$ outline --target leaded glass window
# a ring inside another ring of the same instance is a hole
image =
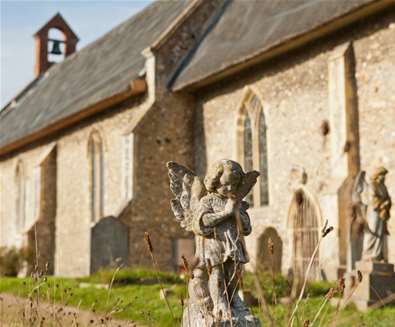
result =
[[[259,139],[259,170],[261,174],[259,179],[260,195],[260,204],[261,206],[269,204],[268,173],[268,162],[267,139],[267,131],[264,113],[261,108],[259,115],[259,123],[258,127]]]
[[[252,137],[252,132],[251,121],[248,115],[245,116],[244,125],[244,167],[245,171],[249,171],[253,170],[253,158]],[[253,205],[253,194],[254,193],[250,192],[246,199],[249,203],[252,207]]]
[[[260,171],[260,176],[257,184],[247,198],[249,205],[264,206],[269,204],[268,163],[268,153],[267,126],[262,104],[260,98],[250,90],[248,89],[239,112],[239,117],[237,121],[237,136],[238,156],[242,162],[246,171],[255,170]]]

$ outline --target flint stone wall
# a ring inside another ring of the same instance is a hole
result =
[[[338,46],[353,41],[356,64],[356,76],[359,112],[360,146],[361,167],[370,173],[379,164],[386,166],[389,171],[386,184],[392,197],[395,198],[395,136],[394,132],[395,120],[395,94],[392,87],[395,81],[395,12],[394,10],[362,22],[330,36],[264,64],[201,91],[197,96],[199,100],[195,122],[196,170],[203,175],[211,163],[222,158],[230,158],[237,159],[236,146],[236,128],[237,110],[247,85],[262,98],[267,125],[269,182],[270,204],[264,207],[249,209],[253,227],[253,234],[247,238],[247,245],[253,258],[257,258],[258,239],[267,227],[274,227],[283,239],[283,265],[282,270],[285,274],[292,265],[292,248],[289,224],[287,215],[291,198],[295,185],[291,172],[292,167],[304,167],[308,176],[307,188],[319,201],[323,215],[335,228],[321,248],[320,255],[324,276],[333,279],[337,278],[339,263],[338,219],[336,194],[338,190],[333,188],[333,181],[331,169],[330,133],[325,138],[321,132],[322,121],[329,121],[328,86],[328,60],[333,50]],[[388,247],[390,261],[395,262],[395,207],[391,212],[392,218],[389,223],[390,238]]]

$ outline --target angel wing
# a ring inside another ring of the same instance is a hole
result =
[[[175,162],[168,162],[167,165],[170,182],[170,188],[175,197],[175,198],[171,200],[171,207],[177,221],[180,223],[181,227],[188,231],[192,231],[192,226],[194,214],[198,208],[199,202],[200,200],[207,192],[201,179],[193,172],[187,168]]]
[[[245,197],[246,197],[256,183],[257,179],[260,175],[260,173],[259,172],[254,170],[254,171],[247,172],[244,177],[241,185],[238,191],[237,197],[240,201]]]
[[[363,202],[364,195],[367,191],[365,186],[366,182],[365,180],[366,172],[364,171],[360,171],[353,181],[352,189],[351,194],[352,212],[351,221],[351,235],[353,240],[358,239],[362,235],[364,228],[369,228],[366,219],[367,208],[367,204]]]

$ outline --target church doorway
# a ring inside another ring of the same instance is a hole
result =
[[[258,270],[271,271],[275,273],[281,273],[282,260],[283,244],[282,240],[274,227],[268,227],[260,237],[258,241],[258,255],[257,266]]]
[[[295,277],[299,280],[303,280],[307,270],[309,262],[318,243],[319,238],[320,214],[320,210],[318,205],[310,195],[304,189],[300,188],[294,194],[290,204],[288,222],[292,232],[293,264],[293,272]],[[313,262],[308,278],[310,280],[315,280],[319,278],[319,253],[317,253]]]

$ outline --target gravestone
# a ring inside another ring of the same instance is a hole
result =
[[[365,310],[374,305],[378,304],[379,306],[390,305],[395,305],[395,278],[394,265],[389,263],[381,262],[374,262],[365,260],[356,262],[356,269],[360,271],[362,276],[362,280],[356,288],[352,296],[353,301],[359,310]],[[355,283],[357,277],[355,275]]]
[[[355,264],[355,271],[349,274],[349,289],[348,293],[352,300],[360,310],[365,310],[373,305],[382,306],[389,304],[395,304],[395,278],[394,265],[388,262],[388,258],[385,249],[385,245],[388,234],[387,223],[390,218],[391,198],[385,184],[385,177],[388,172],[384,167],[379,167],[371,177],[369,183],[365,179],[365,173],[361,172],[358,179],[360,181],[355,189],[358,194],[355,198],[353,205],[360,212],[359,216],[363,223],[363,231],[364,235],[363,242],[362,259]]]
[[[107,217],[100,220],[91,230],[91,273],[95,273],[99,268],[111,266],[115,261],[125,264],[128,262],[128,226],[113,217]]]
[[[275,273],[281,273],[282,261],[282,255],[283,243],[276,229],[272,227],[268,227],[260,237],[258,242],[259,246],[257,268],[263,270],[268,271],[272,271]],[[272,243],[272,252],[271,254],[270,244],[268,243]]]

